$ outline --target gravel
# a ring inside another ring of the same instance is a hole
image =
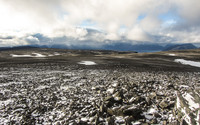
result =
[[[135,125],[146,124],[179,124],[184,122],[194,124],[198,122],[197,115],[199,109],[196,104],[199,99],[199,89],[197,89],[200,82],[200,72],[166,72],[162,71],[156,72],[152,71],[138,72],[128,69],[104,69],[100,70],[90,69],[79,69],[68,67],[49,67],[34,65],[36,66],[31,65],[26,67],[1,67],[0,72],[0,124],[71,124],[131,124]],[[195,102],[195,106],[189,106],[190,102],[186,103],[183,99],[187,99],[192,96],[194,97],[189,99]],[[190,120],[184,120],[184,114],[181,114],[181,110],[186,113],[185,117],[189,117]],[[181,109],[185,109],[184,102],[188,105],[188,111]],[[193,112],[192,115],[188,112],[190,108]],[[186,94],[190,92],[190,96]],[[184,94],[184,98],[180,96]]]

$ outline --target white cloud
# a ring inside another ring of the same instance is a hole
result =
[[[185,31],[172,31],[173,37],[175,37],[177,40],[177,42],[182,43],[190,43],[192,41],[194,43],[199,43],[200,41],[200,34],[199,36],[200,32],[198,31],[193,31],[189,32]]]
[[[112,40],[119,40],[120,38],[117,34],[111,33],[107,34],[105,37],[105,39]]]
[[[152,15],[145,17],[144,19],[140,21],[140,27],[145,31],[149,33],[156,33],[160,30],[161,26],[161,21],[157,18],[154,16],[150,16]]]
[[[140,1],[130,0],[58,0],[0,0],[0,14],[1,18],[0,23],[0,37],[7,32],[7,36],[16,36],[12,39],[1,39],[1,44],[9,44],[13,41],[14,44],[28,44],[31,40],[26,37],[36,33],[40,33],[52,39],[59,37],[69,37],[79,41],[90,40],[100,42],[105,42],[105,40],[120,40],[122,35],[131,40],[142,41],[156,42],[152,36],[162,36],[169,37],[167,33],[179,42],[200,42],[199,34],[200,26],[200,1],[198,0],[142,0]],[[80,24],[86,20],[90,20],[96,25],[94,27],[102,30],[103,32],[88,33],[86,29],[80,27]],[[176,13],[180,20],[168,19],[160,20],[159,15],[172,11]],[[34,37],[31,41],[39,42]],[[140,15],[144,15],[144,18],[138,19]],[[121,26],[124,26],[123,32]]]
[[[38,38],[31,36],[29,36],[25,39],[28,43],[33,44],[39,44],[40,42]]]
[[[138,26],[133,27],[128,33],[127,36],[128,39],[138,41],[151,41],[151,40],[147,33]]]
[[[199,19],[200,21],[200,1],[198,0],[175,0],[177,1],[173,1],[176,5],[178,7],[177,11],[178,9],[178,12],[180,15],[181,16],[188,22],[186,23],[196,23],[200,24]]]
[[[58,37],[64,37],[62,36],[72,37],[76,39],[83,37],[87,35],[87,30],[83,28],[79,28],[70,26],[66,27],[62,27],[62,28],[60,27],[56,29],[54,29],[50,32],[46,33],[47,36],[51,38]]]
[[[0,40],[0,45],[1,47],[14,46],[27,45],[28,45],[28,42],[18,38],[14,38],[12,39],[8,39]]]

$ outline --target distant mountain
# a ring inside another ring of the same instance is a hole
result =
[[[0,52],[2,50],[6,50],[12,48],[10,47],[0,47]]]
[[[102,47],[103,49],[110,50],[125,51],[133,51],[142,52],[146,52],[161,51],[163,48],[164,47],[157,44],[135,44],[135,45],[128,43],[113,43],[115,44],[106,45]]]
[[[60,44],[56,44],[49,47],[47,48],[51,48],[68,49],[79,49],[86,50],[84,49],[91,50],[97,49],[100,50],[107,50],[122,51],[126,51],[143,52],[148,52],[161,51],[163,50],[163,46],[161,46],[157,44],[136,44],[134,45],[130,43],[126,43],[116,42],[118,43],[107,44],[100,47],[94,48],[91,46],[86,46],[88,45],[82,46],[78,46],[78,45],[76,46],[72,45],[74,46],[68,46]]]
[[[165,51],[175,50],[179,50],[192,49],[196,49],[197,47],[190,43],[186,44],[182,44],[170,45],[166,45],[166,47],[162,50]]]
[[[27,49],[35,48],[39,48],[40,47],[30,46],[17,46],[13,47],[0,47],[0,51],[7,50],[14,50]]]
[[[65,45],[61,44],[54,44],[52,45],[47,47],[47,48],[51,48],[62,49],[69,49],[69,47]]]
[[[65,49],[69,49],[86,50],[109,50],[118,51],[122,51],[127,52],[125,51],[140,52],[151,52],[164,51],[177,50],[192,49],[196,49],[197,47],[192,44],[169,44],[164,47],[158,44],[152,44],[154,43],[148,44],[136,44],[134,45],[130,43],[126,43],[116,42],[117,43],[108,44],[101,46],[97,48],[93,48],[92,46],[73,46],[69,46],[61,44],[54,44],[49,46],[45,45],[31,45],[25,46],[7,47],[0,47],[0,51],[5,50],[16,50],[23,49],[40,48],[48,48]]]
[[[135,44],[137,45],[133,45],[133,49],[136,51],[141,52],[148,52],[161,51],[164,47],[160,45],[156,44]]]
[[[116,43],[108,44],[106,45],[95,48],[94,48],[90,46],[69,46],[61,44],[54,44],[49,46],[43,45],[34,45],[24,46],[8,47],[1,47],[0,50],[13,50],[22,49],[39,48],[48,48],[65,49],[76,49],[87,50],[85,49],[90,50],[96,50],[94,49],[101,50],[108,50],[121,51],[128,52],[126,51],[139,52],[149,52],[162,51],[163,48],[164,47],[157,44],[136,44],[134,45],[130,43],[122,43],[118,42]]]

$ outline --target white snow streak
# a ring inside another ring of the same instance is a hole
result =
[[[32,53],[32,55],[22,55],[10,54],[12,57],[41,57],[39,58],[43,57],[47,57],[46,56],[39,53]]]
[[[200,67],[200,62],[191,61],[182,59],[176,59],[173,61],[186,65],[188,65],[196,67]]]
[[[180,100],[178,96],[177,97],[177,107],[178,109],[181,108]]]
[[[13,57],[33,57],[30,55],[21,55],[9,54]]]
[[[45,57],[47,56],[37,53],[31,53],[35,55],[34,57]]]
[[[35,90],[39,90],[47,88],[49,88],[49,86],[44,86],[42,85],[37,88],[35,88]]]
[[[78,64],[89,65],[96,65],[96,63],[92,61],[80,61],[82,62],[78,62]]]
[[[170,56],[176,56],[176,54],[167,54]]]
[[[194,98],[188,93],[187,93],[182,96],[188,101],[189,107],[191,110],[194,110],[200,107],[200,104],[194,102]]]

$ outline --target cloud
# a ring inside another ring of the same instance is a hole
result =
[[[11,36],[0,36],[0,39],[4,40],[9,39],[13,39],[13,37]]]
[[[67,45],[82,45],[86,44],[93,46],[102,44],[106,44],[110,40],[120,40],[126,42],[124,39],[128,42],[132,41],[143,42],[143,41],[150,42],[200,42],[199,34],[200,26],[200,14],[199,16],[200,8],[200,0],[144,0],[140,1],[130,0],[56,0],[0,0],[0,13],[1,17],[0,24],[0,35],[1,45],[10,45],[13,41],[13,45],[23,44],[31,44],[35,43],[42,44],[63,43]],[[87,29],[92,27],[96,29],[92,31]],[[32,34],[39,34],[44,37],[35,36]],[[83,25],[86,23],[87,21],[87,25]],[[167,16],[171,14],[172,16]]]
[[[14,46],[24,45],[28,45],[28,43],[26,41],[15,38],[13,39],[2,39],[4,40],[0,39],[0,47]]]
[[[160,20],[157,18],[153,16],[147,16],[142,20],[140,22],[140,27],[146,32],[151,33],[155,33],[159,32],[160,28],[161,28],[161,24],[162,24],[161,20]]]
[[[72,37],[76,39],[78,39],[87,35],[87,30],[83,28],[77,27],[62,27],[62,28],[60,27],[58,28],[57,28],[53,30],[46,35],[49,37],[53,37],[51,38],[56,37],[64,37],[62,36]]]
[[[35,44],[39,44],[40,42],[38,38],[37,37],[29,36],[24,40],[26,41],[30,44],[35,45]]]
[[[119,40],[120,38],[117,34],[111,33],[107,34],[105,37],[105,39],[112,40]]]
[[[15,46],[22,45],[26,45],[28,44],[26,40],[23,40],[26,38],[25,33],[19,32],[0,32],[0,46]]]
[[[127,37],[128,39],[138,41],[151,41],[151,39],[146,32],[139,27],[140,26],[136,26],[134,27],[128,32]]]
[[[199,25],[200,24],[199,19],[200,21],[200,14],[199,16],[200,8],[200,1],[198,0],[177,0],[173,2],[176,4],[178,13],[179,13],[181,17],[185,19],[185,21],[189,24],[195,24]]]

